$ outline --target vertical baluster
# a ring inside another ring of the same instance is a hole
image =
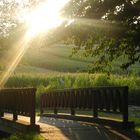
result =
[[[76,88],[75,91],[75,109],[78,108],[78,96]]]
[[[96,119],[98,116],[98,100],[99,94],[100,93],[96,92],[100,90],[96,90],[92,89],[92,93],[93,107],[93,115]]]
[[[36,89],[31,89],[31,97],[30,95],[31,99],[31,107],[32,107],[30,111],[31,111],[30,122],[31,125],[35,125],[35,95]]]
[[[49,98],[50,96],[50,107],[53,108],[53,93],[52,91],[48,94],[50,94]]]
[[[113,91],[113,111],[116,112],[117,108],[117,93],[115,88]]]
[[[87,109],[88,107],[88,89],[86,87],[84,90],[84,109]]]
[[[44,112],[44,103],[46,99],[46,94],[43,95],[43,93],[40,98],[40,114],[42,115]]]
[[[64,109],[67,108],[67,98],[65,90],[63,91],[64,99]]]
[[[111,95],[110,93],[110,108],[112,112],[113,110],[113,91],[111,87],[110,91]]]
[[[2,91],[4,90],[0,89],[0,117],[3,117],[4,116],[3,107],[3,92]]]
[[[22,99],[23,97],[23,115],[31,114],[29,112],[29,107],[27,106],[28,104],[28,102],[30,102],[32,91],[31,93],[31,89],[20,89],[19,92],[21,92],[22,90],[23,95]]]
[[[123,92],[123,109],[122,107],[123,111],[123,121],[125,125],[127,125],[128,119],[128,87],[124,87]]]
[[[50,92],[49,92],[45,95],[47,96],[43,99],[45,100],[44,103],[45,109],[46,107],[50,108]],[[45,99],[46,97],[46,101]]]
[[[54,114],[58,115],[56,114],[58,113],[57,110],[57,91],[53,92],[53,98],[54,110]]]
[[[107,100],[106,96],[107,98],[106,93],[106,87],[104,88],[102,88],[101,97],[102,101],[101,99],[101,110],[105,110],[104,109],[106,110],[106,98]]]
[[[58,114],[59,104],[59,91],[57,91],[56,94],[56,106],[57,112]]]
[[[59,93],[60,95],[60,99],[59,97],[60,101],[60,106],[62,109],[63,103],[62,91],[60,91]]]
[[[50,107],[53,108],[53,91],[51,91],[50,94]]]
[[[71,103],[71,115],[75,115],[74,102],[74,90],[71,90],[71,97],[70,95],[71,99],[70,97]]]
[[[16,96],[17,90],[14,90],[13,94],[12,92],[11,94],[12,98],[11,101],[12,99],[12,104],[13,116],[13,120],[16,121],[18,119],[16,109],[17,109],[16,105],[17,107],[17,102],[16,98],[17,100]]]
[[[121,98],[122,94],[121,96],[122,92],[122,89],[118,89],[118,97],[117,95],[118,99],[118,106],[119,112],[122,112],[122,99],[121,101],[122,97]]]
[[[77,108],[80,109],[80,105],[81,97],[81,93],[79,89],[77,91],[76,89],[77,99]]]
[[[84,89],[81,89],[81,108],[84,109],[84,104],[85,100],[84,102],[85,96]]]
[[[61,105],[61,92],[59,90],[59,92],[58,96],[59,94],[58,98],[59,102],[58,101],[58,106],[60,109]]]
[[[64,91],[61,91],[62,97],[62,108],[66,107],[65,106],[65,98]]]
[[[87,104],[88,109],[91,109],[92,103],[92,97],[91,93],[91,89],[92,88],[88,89],[88,93],[87,97],[88,95],[87,100],[88,106]]]
[[[106,110],[109,111],[110,111],[111,98],[111,93],[112,95],[111,90],[111,88],[107,88],[106,91]]]
[[[103,102],[102,89],[97,89],[98,91],[98,101],[99,109],[102,110],[103,106]]]

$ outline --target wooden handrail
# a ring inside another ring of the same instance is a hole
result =
[[[56,115],[57,113],[59,108],[64,108],[71,109],[71,115],[74,115],[75,113],[75,109],[92,109],[93,111],[93,117],[98,117],[98,111],[113,112],[119,112],[123,114],[123,122],[126,123],[128,122],[128,88],[127,86],[123,87],[115,86],[117,87],[100,87],[88,88],[70,89],[54,90],[47,93],[42,94],[40,102],[41,112],[42,115],[44,111],[47,108],[53,108]]]
[[[30,123],[31,125],[35,125],[35,96],[36,88],[17,88],[13,89],[13,88],[11,89],[0,89],[0,114],[2,118],[5,112],[6,113],[12,113],[13,115],[13,120],[17,120],[18,119],[18,115],[21,115],[30,117]]]

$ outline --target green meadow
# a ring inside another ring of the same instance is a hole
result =
[[[139,100],[140,102],[140,67],[138,63],[130,67],[128,71],[124,71],[119,68],[120,65],[123,60],[123,57],[113,63],[114,71],[109,75],[105,73],[88,73],[88,66],[91,65],[93,58],[85,58],[79,53],[73,57],[70,57],[72,50],[72,46],[60,45],[56,45],[48,47],[40,48],[32,47],[28,49],[24,56],[12,75],[9,78],[5,85],[5,87],[11,88],[16,87],[37,87],[36,98],[36,102],[37,108],[39,105],[39,101],[41,94],[53,89],[76,88],[83,87],[106,86],[129,86],[129,105],[140,105]],[[8,59],[5,54],[4,57],[0,57],[1,63],[1,74],[6,68],[6,64],[8,63]],[[136,117],[130,117],[130,121],[131,120],[136,122],[136,126],[135,130],[138,134],[140,133],[139,128],[140,128],[139,121]],[[18,139],[19,135],[14,135],[10,138],[16,137]],[[11,51],[7,54],[13,55]]]
[[[35,46],[30,47],[23,56],[19,64],[14,72],[15,73],[50,73],[68,72],[72,73],[79,72],[88,72],[89,69],[92,64],[92,61],[96,59],[95,57],[89,57],[87,58],[83,57],[83,50],[79,51],[76,55],[71,56],[73,49],[72,51],[73,46],[71,45],[55,44],[57,45],[54,45],[46,47],[41,47],[39,48]],[[112,73],[122,74],[127,73],[133,73],[140,74],[140,68],[139,64],[132,65],[129,69],[124,71],[118,66],[122,65],[120,64],[126,60],[126,58],[122,57],[117,60],[112,62]],[[11,50],[1,50],[0,53],[0,72],[1,72],[7,69],[7,64],[8,66],[10,65],[9,62],[13,57],[15,55],[13,51]]]
[[[24,55],[22,59],[13,73],[9,78],[5,86],[8,87],[37,87],[37,98],[43,92],[48,90],[61,88],[76,88],[81,87],[104,86],[124,86],[128,85],[130,94],[129,95],[129,104],[139,104],[140,94],[139,96],[140,86],[140,76],[139,78],[140,70],[140,65],[136,64],[132,66],[126,71],[121,70],[119,67],[122,61],[126,60],[122,58],[113,62],[113,68],[114,70],[110,76],[104,73],[94,73],[92,74],[88,73],[88,69],[95,57],[85,58],[81,55],[83,51],[81,51],[72,57],[70,56],[72,53],[72,45],[67,45],[57,44],[52,46],[46,47],[40,47],[40,48],[32,46],[27,51]],[[1,63],[1,74],[7,69],[7,65],[10,59],[13,55],[12,51],[7,52],[7,55],[4,51],[0,57]]]

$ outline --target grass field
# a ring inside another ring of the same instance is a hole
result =
[[[46,48],[30,48],[27,52],[23,58],[22,62],[21,63],[22,65],[31,66],[35,68],[35,67],[40,68],[44,71],[43,69],[52,70],[50,71],[68,72],[73,72],[82,71],[86,69],[89,64],[90,64],[91,60],[87,60],[78,56],[70,57],[72,49],[71,47],[65,46],[61,45],[63,46],[55,45],[57,46],[53,46]]]
[[[120,61],[122,61],[122,57],[114,63],[114,70],[116,74],[112,74],[109,76],[106,74],[100,73],[90,74],[86,72],[87,68],[91,63],[94,58],[87,58],[89,59],[84,58],[79,54],[71,58],[70,56],[72,50],[71,46],[59,45],[55,45],[47,48],[39,48],[33,47],[28,50],[24,56],[22,60],[12,75],[8,80],[5,86],[8,87],[36,87],[37,91],[36,95],[37,105],[38,106],[40,95],[45,92],[52,89],[75,88],[83,87],[104,86],[129,86],[129,104],[140,105],[140,78],[138,74],[140,74],[140,68],[139,64],[132,66],[129,70],[134,71],[128,75],[122,75],[123,71],[119,69]],[[8,55],[0,55],[0,71],[6,69],[6,65],[10,59],[10,57],[5,57]],[[136,132],[140,134],[140,120],[136,117],[130,118],[137,123]],[[14,135],[10,138],[15,137],[18,139],[18,135]],[[13,55],[12,52],[9,52],[10,55]]]
[[[1,139],[3,140],[45,140],[43,137],[36,133],[15,133],[17,134],[12,134],[12,135],[6,138]]]
[[[72,46],[64,45],[55,45],[50,47],[44,48],[30,48],[24,56],[22,61],[21,64],[28,66],[33,66],[34,68],[37,67],[49,70],[63,72],[78,72],[87,71],[89,66],[93,63],[91,62],[96,58],[92,57],[88,58],[84,58],[82,55],[82,53],[79,53],[70,58],[70,56],[72,52]],[[121,58],[116,61],[113,62],[113,70],[114,72],[123,73],[123,72],[119,67],[122,61],[124,61],[124,58]],[[138,64],[136,64],[129,68],[129,71],[133,70],[134,71],[138,73],[140,72],[140,65]],[[80,52],[82,52],[81,50]]]
[[[48,47],[44,47],[40,48],[34,47],[29,48],[23,57],[15,72],[24,73],[30,73],[34,72],[39,73],[43,73],[62,72],[81,72],[86,71],[88,70],[88,66],[92,64],[92,60],[96,59],[94,57],[90,58],[84,58],[81,53],[79,53],[76,55],[72,57],[70,57],[70,56],[72,52],[72,46],[70,45],[65,45],[57,44],[59,45],[55,45]],[[5,69],[6,69],[6,66],[13,55],[14,55],[12,51],[9,51],[6,55],[6,51],[3,51],[3,54],[1,51],[0,60],[0,70]],[[125,58],[121,58],[116,61],[113,62],[113,72],[121,74],[122,73],[126,73],[126,71],[122,71],[119,67],[122,61],[123,63],[124,59]],[[130,67],[128,71],[132,71],[140,74],[140,65],[138,64],[133,65],[135,66]]]

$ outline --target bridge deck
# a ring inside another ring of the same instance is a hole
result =
[[[36,124],[40,125],[40,133],[45,139],[50,140],[94,140],[92,139],[99,140],[128,140],[133,139],[137,140],[138,139],[134,136],[127,136],[117,131],[112,129],[112,128],[94,123],[88,123],[76,121],[69,120],[59,119],[44,117],[36,117]],[[30,123],[30,119],[27,117],[19,116],[18,122],[28,125]],[[7,114],[4,116],[7,118],[11,118],[11,115]]]

